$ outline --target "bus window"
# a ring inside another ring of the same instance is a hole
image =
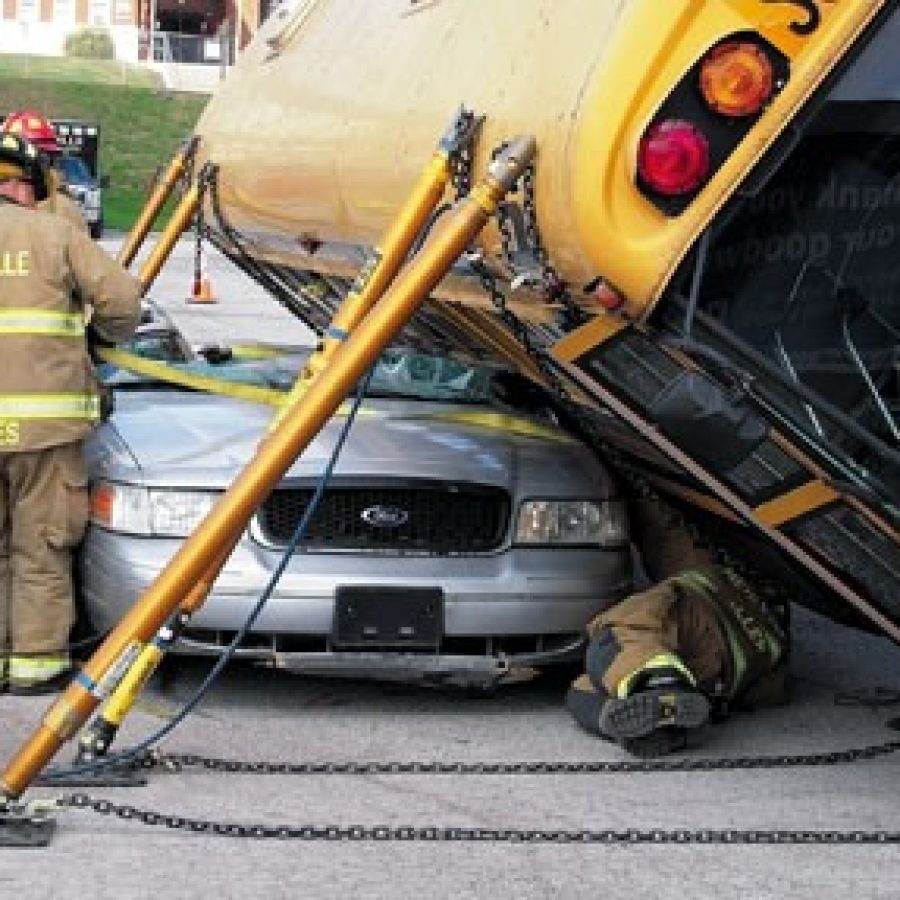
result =
[[[780,171],[714,238],[704,272],[699,307],[772,362],[795,384],[801,384],[851,417],[876,438],[895,448],[900,442],[900,400],[897,383],[900,364],[900,133],[836,133],[821,127],[804,139]],[[842,441],[830,421],[815,412],[815,405],[795,397],[787,403],[791,416],[814,440]]]

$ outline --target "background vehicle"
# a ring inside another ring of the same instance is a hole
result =
[[[100,126],[96,123],[78,119],[57,118],[48,120],[56,137],[56,148],[48,154],[64,185],[68,194],[80,207],[92,237],[96,239],[102,236],[104,224],[102,190],[109,186],[109,176],[99,174]]]
[[[533,406],[540,393],[506,371],[405,350],[384,353],[309,533],[237,656],[299,671],[486,685],[580,657],[584,624],[592,615],[630,591],[631,571],[626,515],[614,483],[589,449],[555,429],[547,411]],[[87,613],[97,629],[110,628],[143,592],[252,454],[273,415],[272,406],[193,390],[107,366],[107,382],[116,389],[115,412],[89,441],[92,523],[83,548],[81,581]],[[346,416],[346,410],[328,425],[256,514],[203,608],[193,617],[178,649],[212,654],[227,645],[262,592],[309,501]],[[174,371],[217,378],[223,384],[288,389],[306,354],[212,364],[193,354],[173,327],[155,313],[132,341],[131,350],[142,358],[168,362]],[[532,410],[524,413],[518,396],[525,388]]]
[[[614,447],[623,471],[664,491],[699,519],[711,518],[713,536],[801,601],[900,638],[900,443],[897,422],[898,232],[896,127],[898,8],[897,0],[710,0],[706,3],[498,1],[489,7],[449,3],[407,6],[373,17],[366,4],[322,1],[285,8],[273,15],[198,123],[201,159],[217,164],[215,203],[206,203],[214,238],[241,266],[267,281],[306,322],[322,333],[362,259],[398,208],[450,113],[462,101],[486,116],[473,165],[482,172],[492,149],[519,132],[535,134],[539,155],[532,176],[504,208],[505,229],[486,229],[480,242],[484,260],[508,301],[501,315],[463,259],[403,331],[409,345],[508,354],[483,336],[499,326],[510,333],[571,397],[567,413],[598,446]],[[583,412],[601,405],[613,410],[625,428],[598,429]],[[280,123],[261,161],[256,134],[273,120]],[[365,41],[353,41],[359,20],[367,21]]]
[[[80,207],[88,225],[91,236],[96,239],[102,236],[104,229],[102,191],[109,183],[108,175],[98,179],[93,176],[82,158],[73,154],[65,152],[54,158],[53,167],[59,172],[68,194]]]

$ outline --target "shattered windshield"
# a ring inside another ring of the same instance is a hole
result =
[[[259,347],[221,348],[204,348],[199,352],[192,351],[174,328],[157,328],[143,331],[119,348],[134,358],[129,369],[129,359],[119,359],[116,364],[104,363],[100,369],[104,382],[118,390],[165,389],[190,389],[189,385],[167,382],[167,373],[187,375],[286,391],[290,390],[309,356],[309,350],[281,351]],[[372,397],[472,403],[482,403],[496,399],[491,385],[495,369],[443,356],[429,355],[406,349],[391,349],[384,352],[376,365],[366,391],[367,396]],[[155,364],[148,368],[141,362]]]

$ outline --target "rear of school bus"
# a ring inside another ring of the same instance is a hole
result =
[[[273,14],[199,122],[201,157],[219,168],[204,214],[216,242],[320,332],[410,188],[454,110],[463,102],[486,117],[470,165],[482,173],[495,146],[519,133],[534,134],[539,149],[533,173],[481,239],[482,277],[463,259],[404,330],[405,342],[452,352],[500,356],[567,394],[569,410],[603,450],[677,501],[714,520],[721,540],[789,583],[797,598],[900,637],[900,391],[900,63],[900,14],[896,0],[494,0],[488,5],[459,0],[302,0]],[[492,273],[493,290],[485,290],[484,266]]]

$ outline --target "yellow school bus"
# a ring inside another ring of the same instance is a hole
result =
[[[453,158],[444,199],[452,203],[514,134],[534,135],[537,158],[491,222],[408,322],[399,341],[453,352],[500,356],[558,395],[597,447],[672,499],[720,522],[716,532],[735,550],[790,584],[794,596],[842,618],[867,622],[900,640],[900,112],[900,11],[889,0],[489,0],[298,0],[273,14],[201,118],[199,160],[216,166],[203,215],[214,240],[327,340],[343,297],[378,258],[379,241],[404,203],[452,112],[462,104],[484,117],[473,145]]]
[[[277,8],[205,110],[191,144],[171,164],[119,255],[129,263],[167,191],[193,163],[194,174],[161,240],[140,273],[148,284],[182,229],[199,213],[197,228],[322,336],[321,347],[258,452],[145,594],[103,643],[0,777],[0,802],[16,797],[128,671],[102,713],[118,724],[160,654],[153,641],[199,606],[254,510],[390,341],[505,360],[553,399],[561,423],[571,424],[642,490],[649,484],[708,525],[719,542],[787,586],[792,597],[900,639],[900,10],[897,0],[289,0]]]

